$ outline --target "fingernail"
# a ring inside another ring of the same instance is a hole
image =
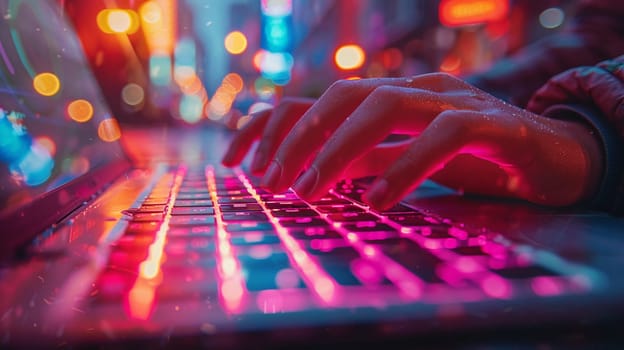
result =
[[[315,188],[319,177],[318,170],[314,167],[309,168],[303,175],[301,175],[292,188],[300,197],[307,197]]]
[[[384,206],[388,200],[388,189],[389,185],[386,179],[380,179],[374,183],[364,195],[365,201],[370,205],[376,208],[380,208]]]
[[[258,173],[262,171],[262,170],[265,166],[267,161],[266,157],[264,153],[258,152],[260,153],[256,153],[252,161],[251,168],[250,170],[254,173]]]
[[[261,186],[270,189],[274,189],[278,182],[280,178],[282,173],[282,169],[278,162],[274,160],[271,163],[261,182]]]

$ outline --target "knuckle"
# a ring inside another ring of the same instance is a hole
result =
[[[355,81],[351,80],[342,79],[334,82],[327,90],[327,92],[336,93],[342,93],[353,90],[354,89],[356,84]]]

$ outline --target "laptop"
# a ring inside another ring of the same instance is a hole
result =
[[[56,1],[0,2],[0,82],[0,347],[5,348],[111,347],[206,348],[340,348],[346,346],[412,348],[454,348],[536,346],[615,346],[623,340],[618,328],[624,316],[624,253],[623,219],[588,211],[539,208],[525,203],[464,196],[427,182],[387,212],[375,212],[360,201],[367,179],[340,182],[325,198],[309,204],[290,191],[272,195],[257,186],[259,180],[241,168],[225,169],[218,164],[229,137],[227,129],[213,127],[153,129],[121,128],[104,100],[74,32]]]

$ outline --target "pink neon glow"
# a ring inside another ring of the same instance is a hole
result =
[[[276,274],[275,281],[277,286],[281,289],[296,288],[299,284],[300,279],[297,273],[294,269],[286,268],[281,270]]]
[[[139,263],[139,275],[133,286],[128,293],[127,302],[130,317],[138,319],[147,319],[154,305],[155,299],[155,290],[161,282],[161,273],[160,266],[163,261],[163,252],[168,228],[171,215],[172,206],[167,206],[163,221],[158,231],[155,236],[154,242],[148,247],[148,255],[143,262]],[[172,195],[169,199],[171,203],[175,202],[177,190],[181,185],[182,180],[188,169],[184,166],[180,166],[177,171],[173,181],[173,188]]]
[[[248,254],[255,259],[259,260],[268,258],[273,252],[273,250],[270,245],[264,244],[260,245],[253,245],[249,250]]]
[[[216,250],[217,254],[216,259],[219,281],[219,289],[222,303],[229,312],[235,313],[240,312],[247,297],[247,292],[242,272],[239,264],[234,255],[233,249],[229,239],[229,235],[223,222],[219,205],[215,207],[215,219],[217,228],[216,235]],[[218,197],[216,191],[215,173],[212,167],[208,166],[205,170],[207,185],[213,202],[218,203]]]
[[[444,240],[443,243],[444,248],[449,249],[453,249],[458,247],[459,245],[458,241],[456,239],[450,238],[448,238]]]
[[[543,296],[553,296],[558,295],[563,293],[564,289],[563,283],[560,279],[548,276],[542,276],[533,278],[531,282],[531,286],[536,295]]]
[[[351,269],[353,273],[362,283],[371,285],[375,285],[380,283],[383,279],[383,275],[379,269],[367,260],[363,259],[355,259],[351,264]]]
[[[470,257],[459,257],[454,263],[454,265],[457,270],[463,273],[469,274],[484,270],[481,266],[474,258]]]
[[[435,239],[429,239],[425,238],[423,244],[425,248],[433,250],[438,249],[440,249],[442,246],[441,242],[439,240]]]
[[[238,176],[249,192],[256,198],[263,208],[264,212],[274,224],[277,234],[286,248],[286,252],[292,262],[298,273],[300,273],[306,283],[311,286],[321,300],[327,304],[333,304],[341,297],[337,290],[337,283],[322,269],[318,265],[289,233],[275,218],[270,210],[264,206],[262,201],[257,193],[246,177],[245,174],[239,171]]]
[[[468,234],[466,230],[460,229],[456,227],[450,227],[448,230],[449,234],[459,239],[464,240],[468,238]]]
[[[506,280],[498,276],[494,275],[491,275],[484,278],[481,282],[481,286],[484,292],[488,295],[495,298],[506,299],[512,296],[512,288],[510,283]]]
[[[300,310],[306,307],[308,297],[307,293],[301,293],[296,290],[290,290],[286,291],[280,290],[265,290],[258,293],[256,301],[259,310],[260,310],[264,313],[274,313]]]
[[[364,245],[364,246],[362,249],[363,254],[371,258],[373,258],[379,255],[380,254],[379,250],[370,245]]]
[[[128,294],[127,301],[128,312],[131,317],[135,319],[144,320],[148,319],[154,304],[155,294],[154,287],[144,282],[139,282],[134,285]]]

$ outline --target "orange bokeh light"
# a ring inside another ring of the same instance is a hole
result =
[[[509,12],[509,0],[442,0],[439,5],[439,17],[440,21],[443,25],[451,27],[456,26],[473,24],[499,20],[503,19]]]
[[[101,121],[98,126],[98,135],[100,139],[106,142],[113,142],[117,140],[121,137],[121,133],[118,122],[112,118],[108,118]]]
[[[67,108],[67,113],[69,117],[73,120],[77,122],[83,123],[88,121],[92,118],[94,111],[93,107],[89,101],[82,99],[72,101]]]

